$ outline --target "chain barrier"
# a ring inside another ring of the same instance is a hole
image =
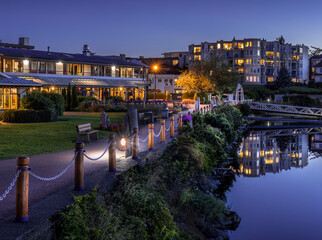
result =
[[[128,150],[132,144],[134,139],[134,136],[132,136],[132,138],[130,142],[126,148],[124,149],[121,148],[117,145],[119,144],[116,144],[116,148],[120,151],[124,151],[123,152]]]
[[[151,132],[151,130],[149,130],[148,133],[147,137],[144,139],[143,140],[139,138],[139,141],[143,142],[143,143],[147,141]]]
[[[16,182],[19,175],[22,170],[18,170],[18,172],[16,173],[14,178],[7,189],[5,191],[0,197],[0,201],[4,200],[4,199],[9,193],[12,189],[15,184],[15,182]]]
[[[167,130],[167,128],[165,128],[166,133],[167,132],[169,132],[171,128],[172,122]]]
[[[180,122],[180,118],[178,118],[177,121],[178,121],[176,127],[177,129],[178,127]]]
[[[160,130],[158,134],[154,134],[154,135],[156,138],[160,136],[163,126],[162,127],[161,125]]]
[[[111,143],[111,141],[109,141],[109,142],[106,149],[104,151],[101,156],[100,156],[96,158],[92,158],[87,155],[84,153],[84,156],[89,159],[89,160],[94,161],[101,159],[105,154],[109,148],[109,147]]]
[[[37,175],[31,171],[29,171],[30,175],[34,177],[39,180],[46,181],[51,181],[57,179],[63,175],[71,166],[75,159],[77,155],[76,151],[75,154],[73,158],[66,168],[60,173],[57,175],[56,176],[47,178],[39,176],[40,175]]]

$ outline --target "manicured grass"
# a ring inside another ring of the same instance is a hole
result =
[[[25,155],[29,156],[37,154],[60,151],[74,148],[74,143],[76,140],[76,130],[75,126],[84,123],[91,123],[93,129],[99,129],[100,119],[100,113],[90,113],[85,115],[71,116],[65,116],[59,117],[58,122],[46,123],[23,124],[7,125],[0,125],[0,159],[7,159]],[[123,117],[125,113],[107,113],[110,118],[111,124],[122,123],[123,121]],[[105,131],[99,131],[99,137],[103,138],[107,137],[109,132]]]

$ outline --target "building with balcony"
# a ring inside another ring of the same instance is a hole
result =
[[[321,65],[322,59],[322,55],[318,55],[316,56],[312,56],[310,59],[310,79],[314,81],[315,82],[322,82],[322,63]]]
[[[309,66],[308,47],[304,45],[292,45],[288,43],[282,43],[278,40],[272,41],[268,41],[258,38],[249,38],[241,40],[236,40],[235,38],[231,41],[203,42],[198,45],[189,45],[189,65],[193,65],[195,61],[205,60],[209,60],[212,58],[219,58],[226,64],[232,67],[233,70],[239,73],[243,76],[243,82],[249,84],[265,84],[276,80],[279,70],[283,67],[287,68],[292,78],[293,82],[305,83],[308,82],[309,76]]]
[[[90,52],[88,46],[84,45],[83,54],[75,54],[58,52],[34,50],[26,47],[19,47],[19,48],[4,46],[0,46],[0,109],[12,109],[17,108],[17,103],[22,96],[27,93],[35,90],[42,91],[49,91],[59,93],[70,84],[76,85],[79,91],[83,95],[90,95],[102,100],[110,96],[121,96],[126,100],[130,100],[138,98],[143,99],[147,99],[147,89],[149,84],[147,80],[148,68],[140,62],[134,59],[127,61],[124,55],[117,57],[110,57],[94,55]]]

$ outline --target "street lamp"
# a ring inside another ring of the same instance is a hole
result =
[[[158,66],[156,65],[153,66],[155,78],[155,88],[154,97],[154,101],[156,101],[156,73],[158,69]]]

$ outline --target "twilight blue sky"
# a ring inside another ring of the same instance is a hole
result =
[[[172,51],[187,50],[189,44],[205,41],[230,40],[235,36],[236,38],[257,37],[273,40],[283,34],[287,42],[294,43],[303,43],[309,46],[315,46],[322,47],[322,0],[265,0],[219,0],[157,0],[153,1],[143,0],[86,0],[0,0],[0,41],[17,43],[19,36],[30,36],[30,44],[35,45],[36,49],[43,50],[50,46],[52,51],[62,51],[74,53],[81,52],[83,44],[89,44],[91,51],[103,55],[118,55],[123,52],[128,56],[137,57],[141,55],[147,57],[160,56],[162,52]]]

